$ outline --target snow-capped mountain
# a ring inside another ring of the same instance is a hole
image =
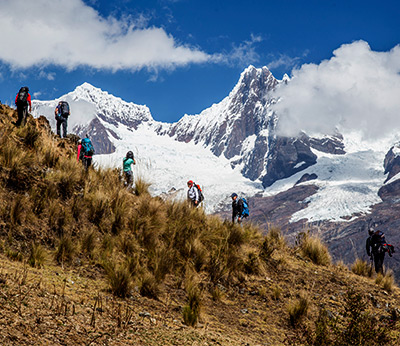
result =
[[[80,136],[89,135],[94,143],[99,163],[118,166],[126,151],[133,149],[140,163],[137,171],[153,184],[154,193],[160,194],[176,188],[183,195],[186,181],[192,178],[205,187],[207,198],[207,210],[211,212],[226,208],[229,203],[228,197],[233,190],[251,196],[257,193],[266,196],[284,191],[296,184],[313,184],[318,186],[318,192],[303,202],[309,206],[291,217],[292,221],[307,219],[311,221],[327,219],[340,220],[358,213],[368,212],[370,206],[379,201],[378,190],[384,182],[383,161],[390,145],[386,144],[377,150],[369,148],[365,142],[363,150],[372,150],[370,155],[362,155],[360,140],[351,134],[345,139],[342,135],[311,137],[304,134],[296,138],[278,137],[275,132],[278,115],[270,108],[277,100],[274,91],[280,84],[291,83],[287,76],[279,82],[266,67],[258,69],[250,65],[241,75],[237,84],[226,98],[197,115],[185,115],[178,122],[171,124],[155,121],[147,107],[126,102],[86,83],[78,87],[72,92],[52,101],[33,101],[33,114],[47,116],[54,126],[53,111],[59,99],[67,100],[71,106],[70,128]],[[331,194],[336,195],[331,209],[324,208]],[[361,162],[365,160],[369,163],[372,158],[376,164],[373,168]]]

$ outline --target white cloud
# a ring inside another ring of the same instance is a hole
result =
[[[358,41],[353,43],[343,45],[334,51],[331,59],[323,61],[318,65],[314,64],[306,64],[292,72],[294,78],[286,85],[282,85],[277,91],[277,95],[282,99],[274,106],[280,118],[278,127],[281,134],[292,136],[303,130],[310,134],[321,133],[333,133],[337,127],[339,131],[350,130],[361,130],[364,136],[370,138],[377,138],[382,137],[400,127],[400,45],[386,52],[374,52],[365,41]]]
[[[301,59],[302,59],[308,55],[308,51],[307,51],[300,57],[291,57],[287,55],[283,54],[279,55],[279,57],[277,58],[273,58],[273,60],[266,66],[270,69],[278,68],[279,67],[292,68],[298,66],[299,63]]]
[[[145,68],[155,69],[162,68],[170,69],[177,66],[208,61],[212,57],[196,48],[179,43],[161,28],[151,27],[144,28],[142,16],[136,24],[131,18],[117,19],[113,17],[104,18],[94,9],[85,4],[82,0],[37,0],[33,1],[17,0],[1,0],[0,5],[0,19],[1,27],[0,44],[3,48],[0,52],[0,59],[15,69],[26,68],[33,66],[57,65],[70,69],[82,66],[115,70],[125,69],[134,70]]]
[[[262,36],[252,34],[249,40],[244,41],[237,46],[233,45],[232,49],[229,53],[223,54],[216,54],[210,59],[214,62],[219,63],[224,63],[230,65],[235,65],[248,66],[249,64],[256,63],[260,60],[260,56],[256,51],[255,45],[263,40]]]
[[[38,77],[41,78],[49,80],[54,80],[56,74],[52,72],[48,73],[47,73],[42,70],[39,74]]]

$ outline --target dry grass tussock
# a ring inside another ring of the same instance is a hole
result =
[[[368,263],[367,261],[360,259],[356,259],[356,260],[351,267],[352,272],[358,275],[368,277],[372,277],[374,271],[373,267],[373,263]]]
[[[330,254],[326,245],[322,243],[321,239],[315,235],[310,235],[308,232],[300,234],[297,241],[302,255],[310,259],[314,263],[318,265],[327,265],[331,264],[331,258]]]
[[[0,272],[0,299],[5,325],[10,325],[16,318],[29,324],[37,344],[56,343],[68,334],[72,344],[109,343],[112,338],[117,344],[136,345],[210,344],[233,345],[270,343],[278,345],[286,343],[286,334],[294,338],[303,326],[309,326],[317,319],[316,310],[322,304],[331,307],[331,296],[344,297],[337,293],[352,285],[367,293],[377,288],[376,299],[383,303],[386,298],[394,308],[400,296],[397,288],[389,279],[366,283],[350,272],[332,270],[329,253],[321,241],[308,235],[303,237],[299,247],[290,248],[278,227],[271,226],[265,236],[254,224],[246,223],[241,226],[204,213],[203,208],[192,208],[185,202],[166,202],[150,196],[145,181],[137,180],[135,189],[131,192],[125,187],[119,170],[96,168],[86,171],[75,162],[75,141],[71,139],[56,139],[44,124],[28,122],[32,127],[19,130],[9,126],[0,111],[0,132],[7,134],[7,142],[0,136],[0,244],[0,260],[12,269],[4,278]],[[28,344],[34,342],[21,331],[16,340],[5,339],[5,344]],[[26,278],[28,272],[40,278],[30,287]],[[17,276],[15,266],[25,274]],[[182,329],[182,324],[196,327]],[[13,322],[17,330],[21,324]]]

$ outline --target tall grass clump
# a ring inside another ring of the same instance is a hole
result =
[[[83,186],[83,179],[82,172],[79,168],[77,163],[73,159],[66,157],[62,157],[58,162],[56,168],[46,176],[46,180],[50,183],[54,183],[57,187],[58,194],[62,199],[66,200],[72,196],[75,191],[79,191]]]
[[[94,251],[96,247],[97,243],[96,234],[97,233],[92,230],[84,233],[81,239],[81,249],[89,258],[93,258],[94,256]]]
[[[185,324],[192,327],[196,326],[200,316],[201,306],[201,292],[198,286],[194,284],[195,285],[190,285],[187,289],[188,298],[187,303],[183,308],[183,319]]]
[[[151,185],[151,183],[149,183],[144,179],[141,177],[137,177],[135,180],[134,185],[134,189],[133,187],[134,192],[137,196],[148,195],[149,195],[149,188]]]
[[[306,315],[307,317],[308,310],[310,305],[310,301],[308,297],[303,293],[301,293],[299,298],[295,301],[289,304],[288,308],[289,318],[291,326],[295,327],[299,325],[299,324]]]
[[[351,267],[351,271],[359,276],[370,277],[372,276],[373,270],[372,264],[370,264],[366,261],[359,258],[358,257]]]
[[[110,286],[111,292],[116,296],[124,298],[129,295],[130,291],[131,283],[131,274],[126,265],[124,264],[118,266],[111,262],[107,262],[104,266],[106,273],[107,279]]]
[[[62,236],[60,239],[54,255],[55,260],[60,264],[71,262],[77,250],[76,247],[70,237],[66,236]]]
[[[260,256],[264,261],[268,261],[275,250],[279,250],[283,249],[286,245],[286,242],[282,234],[280,229],[276,227],[269,227],[269,228],[268,232],[264,238],[261,248],[260,252]]]
[[[391,270],[388,270],[384,275],[380,273],[377,276],[375,280],[375,282],[377,285],[381,285],[384,290],[388,292],[392,292],[395,286],[395,281],[393,273]]]
[[[35,268],[39,268],[43,267],[43,265],[46,259],[46,254],[45,249],[41,245],[36,243],[32,243],[31,248],[30,255],[28,261],[28,262],[30,266]]]
[[[47,167],[52,168],[56,167],[57,164],[60,158],[60,154],[58,151],[57,146],[55,140],[47,136],[42,138],[42,146],[41,146],[39,151],[41,155],[39,155],[40,161]]]
[[[319,237],[315,236],[310,236],[309,233],[303,233],[298,237],[300,250],[303,256],[311,260],[314,264],[321,265],[327,265],[331,264],[331,257],[329,253],[328,248],[322,242]]]
[[[35,124],[31,122],[30,121],[27,125],[19,129],[18,128],[17,134],[22,137],[24,143],[27,147],[32,149],[36,147],[37,146],[40,139],[40,133]]]
[[[141,295],[149,298],[158,299],[158,297],[161,291],[160,292],[159,282],[158,282],[153,274],[147,271],[144,271],[139,278],[139,282],[140,286],[139,291]]]

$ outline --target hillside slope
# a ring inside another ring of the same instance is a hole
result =
[[[137,179],[134,190],[125,189],[119,170],[94,168],[86,172],[75,161],[76,136],[61,140],[52,134],[45,118],[29,118],[26,127],[18,129],[10,122],[17,117],[15,111],[0,104],[0,307],[0,344],[5,345],[274,345],[338,345],[353,340],[374,345],[394,345],[400,342],[398,322],[400,290],[392,284],[390,275],[379,279],[357,276],[342,265],[332,265],[325,247],[317,241],[315,250],[307,251],[309,236],[298,238],[299,246],[289,247],[277,229],[271,226],[266,236],[249,223],[239,227],[214,216],[206,216],[202,209],[191,209],[185,203],[169,202],[149,196],[146,182]]]

